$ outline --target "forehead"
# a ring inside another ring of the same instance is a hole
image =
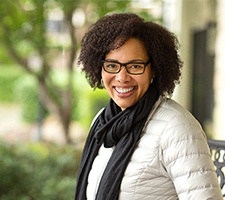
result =
[[[130,38],[121,46],[119,48],[111,50],[107,55],[106,53],[106,59],[112,59],[117,60],[121,62],[127,62],[130,60],[145,60],[148,58],[147,53],[147,52],[143,43],[143,42],[138,39],[134,38]]]

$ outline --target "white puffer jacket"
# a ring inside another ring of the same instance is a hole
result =
[[[119,200],[207,200],[223,200],[222,196],[211,158],[205,135],[200,125],[190,113],[174,101],[170,99],[161,99],[156,104],[151,113],[144,129],[144,132],[125,172],[121,185],[121,190]],[[94,162],[89,175],[89,181],[87,189],[87,194],[88,200],[94,200],[98,185],[105,167],[114,149],[106,149],[102,146]]]

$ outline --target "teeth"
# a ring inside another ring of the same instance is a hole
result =
[[[116,87],[116,90],[120,93],[125,93],[129,92],[134,89],[134,87],[126,88]]]

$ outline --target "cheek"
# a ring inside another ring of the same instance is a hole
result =
[[[113,75],[105,72],[106,71],[102,71],[102,80],[105,87],[107,87],[109,83],[110,83],[113,78]]]
[[[149,87],[150,83],[150,79],[148,78],[145,79],[145,81],[143,81],[144,77],[141,82],[139,82],[140,87],[143,93],[145,93]]]
[[[141,79],[140,77],[139,83],[140,81],[140,84],[148,88],[151,83],[151,75],[150,71],[147,71],[146,75],[145,73],[144,75]]]

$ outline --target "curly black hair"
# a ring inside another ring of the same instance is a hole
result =
[[[78,60],[78,64],[83,66],[82,69],[85,73],[87,79],[93,88],[102,88],[101,80],[102,60],[104,60],[107,53],[114,49],[118,48],[124,44],[129,38],[136,38],[143,42],[151,62],[151,66],[155,73],[154,81],[157,87],[159,94],[165,94],[169,95],[173,93],[176,83],[178,83],[181,75],[181,69],[183,64],[178,53],[179,43],[176,36],[164,27],[154,22],[145,22],[144,19],[133,13],[118,13],[107,15],[97,21],[84,36],[81,43],[81,51]]]

